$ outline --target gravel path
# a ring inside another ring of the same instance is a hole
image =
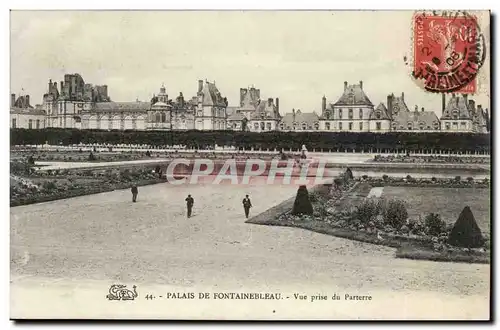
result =
[[[66,292],[87,285],[86,294],[104,294],[95,287],[107,288],[112,282],[137,283],[142,287],[171,287],[177,290],[276,290],[291,294],[301,290],[312,295],[321,292],[351,292],[377,295],[386,308],[372,306],[362,312],[356,309],[320,308],[324,317],[384,317],[387,308],[401,306],[403,299],[407,305],[403,311],[393,311],[392,316],[408,317],[416,313],[416,317],[435,316],[460,317],[488,317],[490,266],[395,259],[395,249],[346,240],[299,229],[245,224],[241,202],[245,194],[250,194],[254,206],[250,215],[256,215],[296,194],[296,186],[261,185],[257,182],[247,186],[215,185],[210,184],[174,186],[163,184],[139,188],[139,203],[131,203],[130,191],[126,190],[11,208],[11,287],[14,307],[12,313],[19,315],[43,313],[45,306],[15,305],[25,296],[55,294],[54,303],[69,308]],[[191,193],[195,199],[194,217],[187,219],[185,215],[184,197]],[[133,311],[134,315],[151,317],[153,310]],[[435,302],[441,302],[446,310],[431,308]],[[186,315],[200,316],[187,308]],[[309,310],[305,310],[304,314],[320,317]],[[465,312],[472,300],[475,308]],[[99,313],[94,309],[90,308],[87,313]],[[173,316],[184,315],[181,311]],[[407,300],[412,296],[421,298]]]

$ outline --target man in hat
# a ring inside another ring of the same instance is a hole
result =
[[[185,200],[187,204],[187,217],[190,218],[192,213],[192,209],[194,204],[194,200],[190,194],[189,194],[187,198]]]
[[[132,197],[132,201],[135,203],[137,199],[138,191],[138,190],[137,186],[133,185],[131,189]]]
[[[249,195],[246,195],[242,202],[244,209],[246,218],[248,218],[249,214],[249,211],[252,206],[251,202],[249,198]]]

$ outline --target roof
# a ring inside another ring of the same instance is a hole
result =
[[[251,118],[262,118],[263,113],[266,118],[271,118],[278,119],[279,117],[278,112],[277,114],[277,109],[273,101],[270,105],[268,101],[261,101],[256,108],[256,112],[252,113]]]
[[[21,108],[32,109],[34,108],[29,104],[29,95],[23,96],[24,95],[20,95],[14,103],[13,107],[17,108]]]
[[[354,84],[346,86],[342,95],[334,104],[335,106],[344,105],[364,105],[373,106],[373,105],[367,96],[364,92],[361,84]]]
[[[315,124],[313,123],[319,122],[319,116],[315,113],[302,113],[299,109],[295,114],[293,113],[286,113],[281,119],[281,123],[282,123],[287,127],[293,127],[294,122],[298,125],[302,125],[304,123],[305,123],[309,126]]]
[[[453,114],[457,112],[459,119],[471,119],[469,112],[469,108],[465,97],[461,95],[453,95],[448,102],[446,107],[441,118],[442,119],[453,119]]]
[[[10,113],[12,114],[16,114],[35,115],[46,115],[46,112],[43,110],[36,109],[30,108],[23,108],[11,107],[10,109]]]
[[[390,120],[390,117],[387,110],[386,106],[382,103],[381,103],[375,108],[377,109],[372,110],[370,113],[369,119],[372,120],[372,119],[375,120],[379,119],[380,120]]]
[[[431,111],[400,111],[398,114],[393,116],[393,121],[392,125],[396,125],[396,130],[406,130],[410,122],[414,129],[419,128],[421,123],[422,123],[425,129],[432,128],[430,129],[435,129],[434,127],[435,123],[439,123],[439,120],[435,112]]]
[[[406,104],[403,96],[393,96],[392,101],[392,111],[393,117],[395,113],[404,112],[409,112],[409,108],[408,107]]]
[[[171,107],[171,105],[169,105],[163,102],[157,102],[152,105],[154,107]]]
[[[242,101],[242,105],[238,108],[241,110],[255,110],[256,108],[256,102],[258,105],[259,100],[256,100],[252,98],[252,93],[248,90],[245,94]]]
[[[95,103],[93,111],[114,111],[118,112],[127,111],[145,111],[149,110],[151,105],[150,102],[139,102],[101,102]]]
[[[241,113],[234,113],[227,117],[228,122],[229,121],[241,121],[245,119],[246,117]]]
[[[205,106],[221,106],[226,107],[227,105],[226,101],[224,99],[221,95],[215,84],[216,83],[211,83],[207,81],[204,86],[202,90],[203,96],[202,105]]]
[[[226,108],[226,112],[227,116],[229,116],[237,112],[237,109],[240,107],[234,106],[229,106]]]

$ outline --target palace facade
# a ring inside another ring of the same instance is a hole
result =
[[[389,94],[385,103],[381,102],[375,106],[363,89],[363,81],[353,85],[345,81],[341,95],[332,102],[327,102],[326,95],[322,98],[320,114],[292,109],[292,113],[280,114],[279,98],[261,98],[260,90],[254,87],[240,88],[239,104],[235,106],[228,106],[228,100],[220,92],[214,82],[198,80],[196,95],[186,99],[181,91],[174,99],[169,98],[166,87],[162,84],[157,95],[153,94],[151,101],[115,102],[108,96],[108,85],[93,85],[85,82],[78,73],[65,75],[59,86],[50,79],[47,93],[43,95],[43,104],[32,108],[29,95],[21,96],[17,99],[11,94],[11,128],[43,128],[47,127],[89,129],[122,130],[229,130],[260,132],[280,130],[287,131],[374,132],[378,133],[393,132],[410,132],[420,133],[446,131],[455,132],[488,133],[490,124],[488,110],[483,108],[465,94],[452,94],[447,103],[444,94],[442,100],[442,115],[439,119],[434,111],[428,111],[415,105],[411,111],[403,92],[399,95]]]
[[[188,130],[192,129],[205,130],[222,130],[227,129],[227,99],[221,95],[215,84],[207,81],[199,80],[197,94],[190,99],[186,100],[181,92],[175,100],[169,99],[165,86],[162,85],[158,94],[153,96],[149,103],[137,100],[133,102],[114,102],[109,98],[107,85],[95,86],[85,83],[82,77],[78,74],[65,75],[65,80],[60,82],[60,89],[50,79],[48,93],[44,95],[42,107],[46,114],[47,127],[88,129],[129,130]]]

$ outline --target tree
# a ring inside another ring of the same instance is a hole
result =
[[[302,215],[300,214],[312,215],[313,213],[313,208],[311,202],[309,198],[309,194],[307,188],[303,185],[299,187],[293,207],[292,212],[293,215]]]
[[[408,217],[408,213],[404,202],[399,200],[392,200],[388,202],[385,213],[385,218],[384,216],[385,223],[389,225],[394,228],[399,229],[405,224]]]
[[[446,230],[446,222],[442,220],[439,214],[435,213],[429,213],[425,218],[424,223],[425,221],[425,226],[427,230],[430,235],[437,236]]]
[[[474,248],[484,246],[485,240],[469,206],[465,206],[459,216],[448,238],[448,243],[454,246],[470,248]]]

